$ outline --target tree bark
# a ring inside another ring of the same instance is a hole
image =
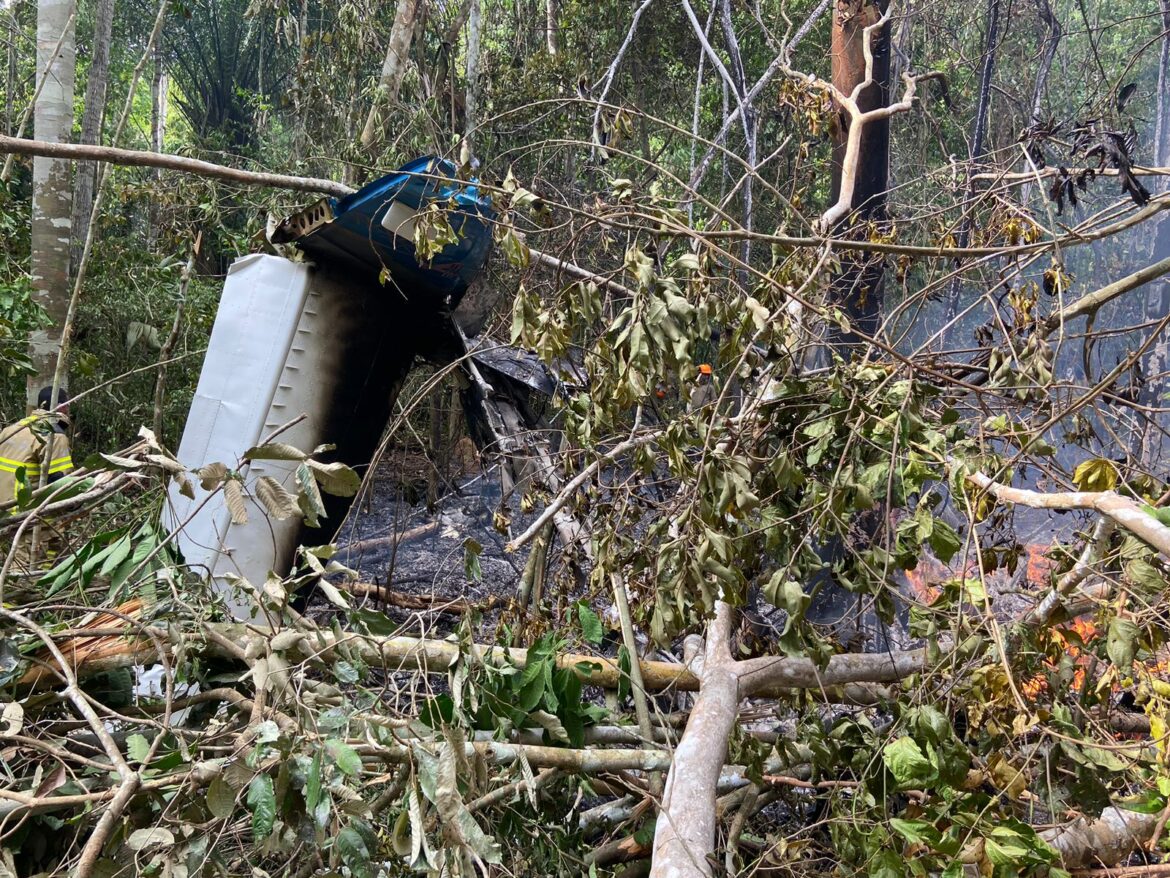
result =
[[[1033,94],[1032,109],[1033,121],[1039,120],[1042,107],[1042,102],[1047,90],[1047,85],[1052,66],[1063,32],[1060,22],[1053,11],[1048,0],[1037,0],[1038,12],[1046,28],[1046,34],[1043,40],[1041,58]],[[1170,0],[1163,0],[1169,4]]]
[[[30,354],[33,370],[27,382],[30,405],[34,402],[37,392],[52,381],[70,294],[69,281],[70,240],[72,194],[70,161],[40,156],[33,161],[33,199],[31,229],[31,267],[34,301],[46,310],[50,325],[30,334]],[[39,0],[37,21],[37,71],[46,70],[46,78],[34,110],[34,132],[37,139],[53,143],[68,141],[72,131],[75,67],[74,0]]]
[[[888,21],[869,38],[872,50],[872,77],[867,76],[866,28],[878,23],[888,8],[889,0],[868,4],[861,0],[838,0],[834,14],[831,41],[832,83],[839,93],[848,96],[857,91],[856,104],[863,113],[890,105],[890,35]],[[850,160],[850,118],[841,106],[836,107],[831,126],[832,158],[831,202],[837,202],[844,186],[852,183],[850,207],[859,221],[885,222],[889,159],[889,118],[877,118],[867,122],[861,132],[856,164]],[[884,259],[864,251],[842,257],[841,270],[832,277],[830,289],[831,301],[847,315],[851,327],[832,326],[829,337],[834,346],[845,353],[861,341],[853,327],[870,336],[877,330],[883,296]]]
[[[151,150],[156,153],[163,153],[165,145],[166,118],[168,105],[169,76],[167,75],[163,47],[161,43],[154,49],[154,65],[151,88]],[[157,199],[152,199],[149,210],[149,222],[148,237],[152,247],[157,240],[159,215]],[[162,183],[162,169],[156,169],[154,175],[156,183]]]
[[[374,141],[378,130],[382,105],[397,102],[402,82],[406,71],[414,28],[414,23],[420,7],[420,0],[399,0],[396,11],[378,84],[361,135],[361,145],[368,148]]]
[[[5,107],[5,115],[4,134],[15,134],[14,125],[15,118],[14,111],[15,91],[17,78],[18,64],[17,38],[19,34],[19,28],[17,20],[14,14],[8,9],[8,26]]]
[[[655,832],[651,878],[687,878],[712,876],[712,865],[708,857],[715,849],[716,810],[716,787],[726,755],[728,741],[737,717],[739,698],[739,680],[730,651],[732,608],[720,600],[717,604],[715,617],[708,627],[701,674],[701,688],[669,771]]]
[[[466,66],[466,85],[464,115],[464,141],[462,150],[468,162],[474,155],[475,149],[474,141],[477,122],[479,78],[480,44],[482,25],[482,0],[471,0],[470,11],[468,19],[468,32]]]
[[[115,0],[97,0],[92,48],[92,60],[88,76],[79,140],[83,144],[96,144],[100,142],[109,76],[110,47]],[[77,264],[90,220],[97,169],[96,163],[78,163],[74,170],[75,180],[71,225],[72,233],[71,264]]]
[[[1170,160],[1170,0],[1159,0],[1162,37],[1159,58],[1157,95],[1154,124],[1154,164],[1161,166]],[[1151,407],[1160,408],[1164,397],[1170,370],[1170,340],[1163,338],[1156,342],[1143,364],[1143,371],[1147,378],[1140,401]],[[1145,425],[1140,457],[1148,464],[1156,463],[1162,456],[1164,444],[1164,431],[1170,424],[1170,417],[1161,411],[1149,414],[1150,422]],[[1170,282],[1164,281],[1150,286],[1146,297],[1145,316],[1147,321],[1161,320],[1170,310]],[[1163,214],[1156,220],[1152,237],[1154,258],[1170,258],[1170,223]],[[1166,179],[1158,179],[1155,191],[1167,191]]]
[[[546,30],[547,49],[549,54],[556,56],[558,49],[558,37],[557,17],[558,13],[556,0],[545,0]]]

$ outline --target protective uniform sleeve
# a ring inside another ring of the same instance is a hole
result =
[[[70,472],[74,467],[68,437],[62,433],[51,433],[51,453],[48,472],[48,481],[52,482]]]

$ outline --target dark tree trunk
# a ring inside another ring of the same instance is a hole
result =
[[[1170,0],[1159,0],[1162,37],[1159,57],[1157,102],[1155,112],[1153,165],[1164,166],[1170,162]],[[1152,347],[1143,364],[1144,377],[1142,402],[1154,408],[1163,406],[1170,375],[1170,341],[1162,336]],[[1150,414],[1143,437],[1141,459],[1149,467],[1157,466],[1164,458],[1164,449],[1170,446],[1163,433],[1170,425],[1170,420],[1163,413]],[[1161,320],[1170,310],[1170,281],[1164,279],[1149,286],[1146,299],[1146,321]],[[1155,222],[1152,259],[1157,260],[1170,256],[1170,224],[1162,214]],[[1165,191],[1167,187],[1165,180],[1159,179],[1158,190]]]
[[[970,159],[973,164],[978,163],[985,151],[987,120],[995,58],[997,53],[1000,6],[1000,0],[988,0],[987,24],[978,98],[970,143]],[[968,180],[964,210],[956,236],[957,247],[966,247],[970,237],[971,221],[970,214],[974,193],[974,185]],[[962,285],[957,274],[948,289],[946,320],[948,326],[959,312]],[[949,340],[950,332],[943,335],[944,348]]]

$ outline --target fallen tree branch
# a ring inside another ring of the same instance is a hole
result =
[[[1003,502],[1043,509],[1093,509],[1140,538],[1165,556],[1170,558],[1170,528],[1163,524],[1143,510],[1139,504],[1112,491],[1096,492],[1064,492],[1046,493],[1010,487],[993,481],[983,473],[976,472],[967,474],[967,480]]]
[[[609,451],[600,455],[567,483],[546,507],[538,517],[522,534],[505,545],[505,552],[513,552],[525,545],[537,535],[541,529],[605,463],[611,462],[624,453],[655,441],[662,435],[662,431],[654,431],[641,436],[627,440],[616,445]]]
[[[1094,567],[1106,553],[1111,538],[1116,528],[1116,523],[1108,517],[1100,516],[1097,521],[1090,537],[1073,567],[1061,577],[1056,584],[1032,610],[1025,614],[1021,621],[1024,626],[1034,627],[1046,624],[1052,619],[1063,598],[1073,593],[1094,571]]]
[[[1080,316],[1096,312],[1100,307],[1127,292],[1150,282],[1170,272],[1170,257],[1167,257],[1085,295],[1048,317],[1041,325],[1041,331],[1046,335],[1056,330],[1061,324]]]
[[[340,582],[334,584],[340,589],[356,596],[369,597],[384,605],[402,609],[417,610],[459,615],[475,610],[486,611],[506,603],[505,599],[494,595],[481,602],[470,602],[462,598],[449,598],[439,595],[427,594],[417,595],[369,583],[350,583]]]
[[[348,632],[340,636],[327,629],[305,631],[286,629],[263,633],[243,622],[204,623],[201,634],[177,627],[147,627],[124,638],[109,638],[103,648],[80,652],[74,668],[81,677],[155,661],[159,657],[150,636],[158,638],[170,653],[179,650],[227,661],[243,661],[249,647],[257,649],[273,637],[301,634],[282,650],[292,659],[329,661],[350,651],[371,667],[445,674],[463,654],[460,645],[453,641],[406,637],[377,637]],[[902,653],[835,655],[822,671],[811,660],[798,658],[759,658],[740,663],[749,680],[744,691],[756,697],[778,697],[806,688],[842,703],[872,705],[888,698],[889,692],[870,683],[894,681],[922,669],[925,653],[921,649]],[[557,656],[557,666],[572,670],[584,684],[616,689],[625,675],[615,659],[583,654],[564,653]],[[656,661],[641,661],[640,667],[646,692],[699,691],[699,678],[685,665]],[[526,667],[528,650],[472,644],[470,661],[494,667]],[[19,682],[30,687],[54,675],[36,665]]]
[[[173,170],[250,186],[257,186],[326,194],[342,197],[355,191],[350,187],[330,180],[242,170],[184,156],[93,145],[48,142],[0,135],[0,153],[42,156],[79,161],[100,161],[118,165],[149,167]]]

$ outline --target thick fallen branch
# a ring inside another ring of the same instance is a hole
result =
[[[1090,821],[1082,817],[1067,825],[1040,833],[1041,837],[1058,852],[1064,869],[1075,869],[1096,864],[1111,866],[1119,863],[1148,841],[1153,834],[1158,821],[1158,814],[1148,814],[1107,807],[1098,819]]]
[[[1050,509],[1093,509],[1112,520],[1117,525],[1133,533],[1165,556],[1170,558],[1170,528],[1163,524],[1143,510],[1139,504],[1112,491],[1096,492],[1066,492],[1046,493],[1010,487],[993,481],[983,473],[976,472],[967,475],[967,480],[1003,502],[1035,508]]]
[[[204,635],[179,628],[147,627],[143,633],[154,636],[173,652],[182,646],[187,652],[237,662],[241,655],[275,641],[291,659],[327,661],[344,658],[342,650],[351,652],[371,667],[445,674],[462,655],[460,645],[451,641],[405,637],[373,637],[350,632],[340,636],[329,630],[284,630],[266,634],[244,623],[208,623]],[[844,703],[873,704],[889,695],[885,690],[865,684],[894,681],[922,669],[923,650],[888,654],[842,654],[833,657],[823,672],[810,660],[797,658],[755,659],[738,664],[749,679],[744,691],[758,697],[778,697],[800,689],[812,689]],[[159,657],[150,637],[133,635],[122,638],[104,638],[100,646],[78,651],[73,666],[82,677],[137,664],[153,664]],[[624,676],[615,659],[568,652],[557,657],[558,666],[572,670],[585,684],[617,689]],[[642,660],[641,672],[647,692],[699,691],[699,679],[686,665]],[[471,661],[495,667],[510,665],[522,668],[527,664],[527,649],[471,645]],[[51,667],[35,664],[19,682],[27,687],[57,679]]]
[[[342,197],[355,191],[350,187],[330,180],[236,169],[184,156],[93,145],[55,143],[0,135],[0,152],[4,153],[43,156],[80,161],[100,161],[118,165],[150,167],[173,170],[250,186],[257,186],[327,194]]]

